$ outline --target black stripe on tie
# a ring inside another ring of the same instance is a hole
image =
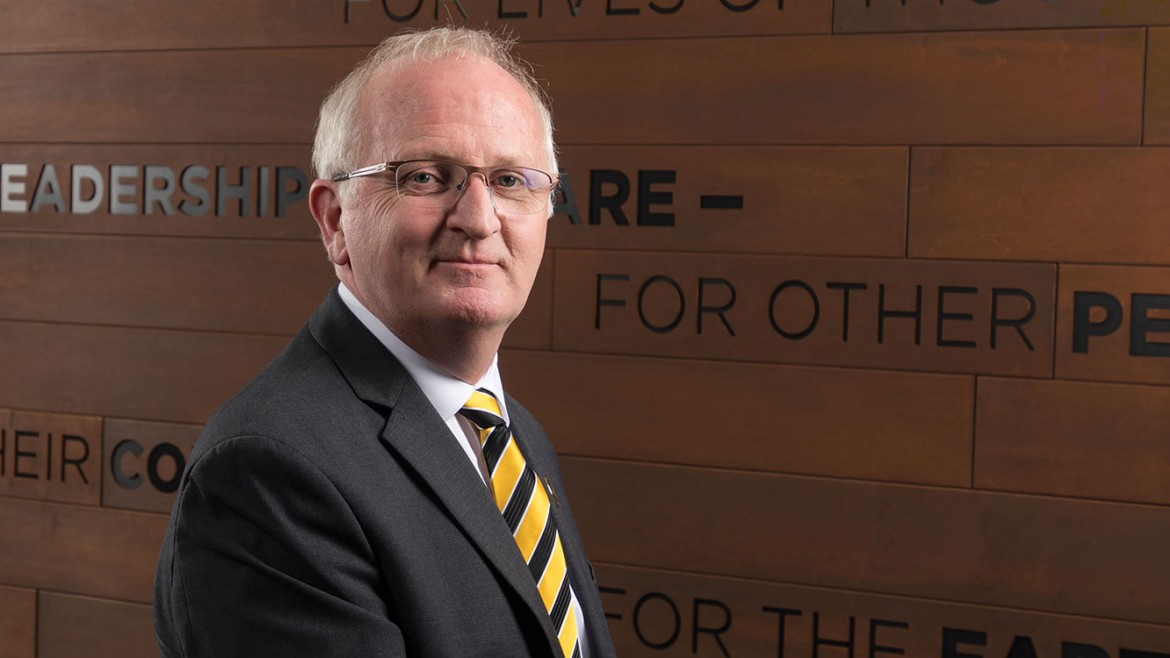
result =
[[[551,512],[546,521],[545,527],[529,561],[529,567],[535,581],[539,582],[540,578],[546,567],[556,542],[557,533]]]
[[[567,612],[570,606],[571,598],[570,585],[567,570],[564,580],[555,600],[552,608],[549,612],[554,628],[560,633]]]
[[[572,658],[580,658],[582,657],[580,645],[579,640],[574,644],[574,648]]]
[[[495,469],[507,446],[510,438],[510,433],[505,425],[499,425],[490,433],[482,448],[489,477],[494,477]]]
[[[471,408],[463,408],[459,412],[473,424],[480,429],[484,429],[493,427],[503,425],[504,421],[499,417],[487,411]]]
[[[510,531],[514,534],[522,518],[534,491],[536,477],[533,469],[526,464],[523,472],[502,513]]]

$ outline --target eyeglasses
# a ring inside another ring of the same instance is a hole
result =
[[[385,174],[392,175],[398,195],[422,208],[447,210],[454,206],[462,195],[472,174],[483,176],[493,206],[497,211],[509,214],[535,214],[547,211],[557,181],[550,174],[533,168],[514,166],[490,167],[476,167],[434,160],[409,160],[376,164],[332,177],[335,183],[355,178]]]

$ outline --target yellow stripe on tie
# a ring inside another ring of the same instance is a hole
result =
[[[569,657],[573,656],[573,651],[578,641],[578,633],[576,617],[571,606],[570,606],[558,637],[564,656]]]
[[[546,610],[551,610],[566,574],[566,565],[560,538],[558,533],[550,561],[538,584],[538,589],[545,606]]]
[[[474,391],[465,406],[487,411],[497,416],[502,417],[502,412],[497,402],[494,397],[478,391]]]
[[[542,534],[549,514],[549,504],[547,496],[541,485],[537,482],[533,497],[514,535],[515,540],[520,549],[526,563],[530,561]]]
[[[491,476],[493,492],[499,511],[503,511],[513,490],[523,473],[526,464],[515,441],[511,440],[500,458],[495,471]]]

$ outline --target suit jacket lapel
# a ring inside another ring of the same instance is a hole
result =
[[[502,517],[492,501],[482,480],[426,397],[395,358],[345,307],[335,288],[310,321],[310,328],[315,338],[331,356],[358,396],[368,403],[385,408],[388,418],[380,439],[388,449],[398,454],[415,470],[471,541],[525,603],[544,630],[550,645],[557,646],[556,636],[530,574]]]
[[[523,600],[544,629],[549,643],[556,646],[556,636],[528,569],[503,518],[493,502],[479,475],[421,391],[412,385],[390,415],[381,440],[410,463],[485,557]]]

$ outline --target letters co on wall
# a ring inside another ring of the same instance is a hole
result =
[[[563,175],[538,284],[500,355],[510,390],[537,414],[556,441],[620,655],[1004,658],[1163,658],[1170,655],[1165,415],[1170,406],[1170,209],[1170,3],[1153,0],[470,0],[244,0],[199,20],[161,4],[136,5],[138,29],[98,11],[72,23],[36,23],[0,35],[13,103],[0,105],[0,275],[15,285],[0,285],[0,361],[22,377],[0,380],[0,547],[18,558],[0,565],[0,604],[27,610],[26,655],[69,655],[61,638],[110,639],[122,618],[149,642],[150,577],[163,526],[200,423],[284,345],[333,282],[308,209],[310,137],[319,97],[386,33],[452,21],[510,28],[552,91]],[[67,107],[39,100],[54,75],[82,98],[117,98],[111,111],[96,105],[82,126]],[[119,551],[87,562],[63,538]],[[64,623],[81,617],[107,620],[105,631]],[[581,406],[606,412],[582,428]],[[70,26],[100,26],[102,44]]]

